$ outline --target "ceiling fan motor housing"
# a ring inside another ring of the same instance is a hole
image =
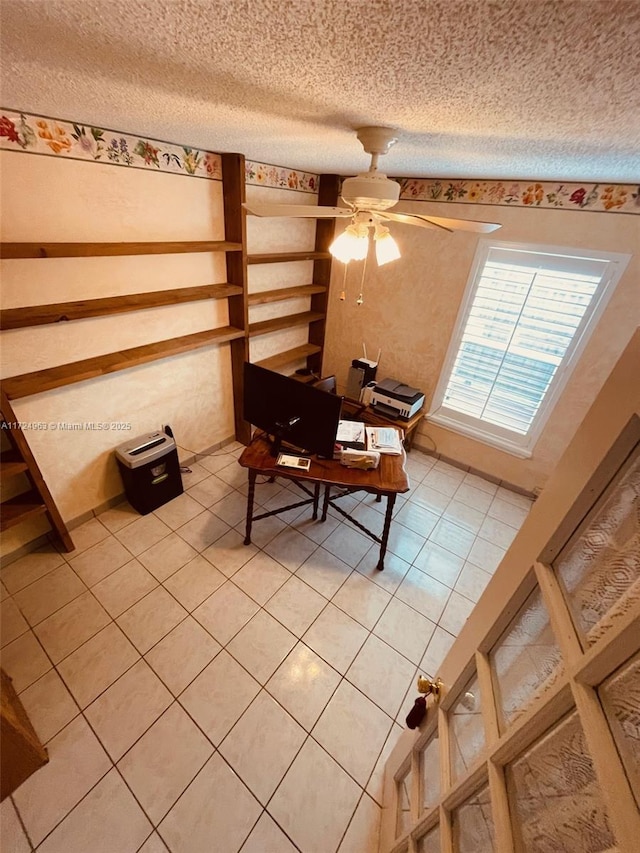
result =
[[[381,173],[373,172],[367,172],[344,180],[342,185],[341,196],[346,203],[360,209],[384,210],[394,206],[398,202],[400,193],[400,185],[395,181],[388,178]]]

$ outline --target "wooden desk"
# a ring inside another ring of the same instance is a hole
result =
[[[276,466],[276,459],[270,454],[270,444],[260,432],[245,449],[239,459],[239,464],[248,469],[249,485],[247,500],[246,531],[244,544],[250,544],[252,522],[307,504],[313,505],[313,519],[317,518],[321,488],[324,487],[324,494],[321,521],[326,520],[329,505],[381,545],[377,569],[383,570],[393,509],[397,494],[407,492],[409,488],[409,479],[404,469],[405,453],[400,456],[382,455],[378,468],[369,471],[344,467],[339,461],[322,459],[312,456],[310,470],[306,472]],[[256,478],[259,474],[268,477],[280,477],[294,481],[309,497],[302,501],[254,516],[253,511]],[[382,534],[378,536],[352,517],[335,503],[339,498],[357,491],[364,491],[376,495],[378,501],[386,495],[387,503]],[[332,487],[340,487],[340,493],[331,495]]]

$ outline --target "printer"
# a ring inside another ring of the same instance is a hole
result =
[[[387,378],[376,384],[372,391],[370,405],[382,415],[388,417],[409,419],[421,409],[424,403],[425,395],[417,389],[406,385],[393,378]]]

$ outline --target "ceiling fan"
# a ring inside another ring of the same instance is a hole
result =
[[[340,196],[348,207],[309,206],[301,205],[246,203],[242,205],[250,214],[265,217],[327,218],[348,218],[353,221],[329,248],[333,255],[345,262],[364,259],[367,253],[369,227],[373,227],[379,265],[398,258],[400,253],[384,222],[389,221],[449,231],[460,230],[476,233],[489,233],[501,227],[500,224],[478,221],[392,212],[388,210],[399,202],[400,184],[378,171],[378,156],[386,154],[397,139],[395,129],[375,126],[357,129],[357,136],[365,151],[372,156],[369,171],[344,179]]]

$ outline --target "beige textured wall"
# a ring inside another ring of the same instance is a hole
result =
[[[530,459],[524,460],[424,421],[420,426],[416,444],[427,449],[437,448],[437,452],[528,490],[542,488],[585,414],[640,321],[640,217],[580,211],[545,210],[439,203],[401,202],[399,211],[500,222],[504,226],[492,236],[502,241],[596,249],[635,254],[570,379]],[[373,260],[367,270],[363,306],[356,306],[362,264],[347,271],[347,302],[339,302],[338,294],[342,287],[344,266],[334,263],[324,373],[335,372],[344,388],[351,359],[361,356],[363,340],[370,358],[382,347],[378,378],[395,377],[420,388],[426,394],[426,407],[430,407],[465,288],[479,237],[459,231],[454,234],[394,224],[391,229],[401,248],[402,259],[379,269]]]

